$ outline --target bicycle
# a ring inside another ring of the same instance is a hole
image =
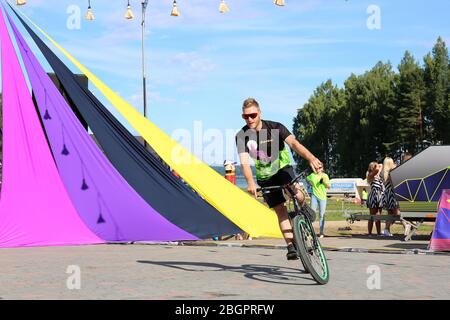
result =
[[[282,190],[287,191],[294,205],[294,211],[288,212],[288,216],[292,226],[294,237],[294,244],[305,271],[310,274],[316,282],[323,285],[329,282],[329,270],[326,258],[317,236],[312,225],[315,219],[315,212],[305,203],[301,206],[296,196],[295,186],[301,178],[305,178],[307,169],[297,176],[288,184],[280,186],[262,187],[256,190],[264,195],[276,190]],[[306,200],[305,190],[300,189],[304,194]]]

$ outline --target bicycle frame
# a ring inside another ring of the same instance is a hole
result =
[[[312,225],[312,218],[309,217],[308,206],[305,204],[300,205],[297,195],[298,191],[295,185],[299,179],[305,176],[305,171],[304,171],[289,183],[282,186],[275,186],[259,188],[256,190],[264,195],[269,193],[273,190],[281,190],[287,191],[290,196],[288,200],[292,200],[294,204],[294,212],[288,212],[288,218],[291,224],[295,242],[297,247],[297,251],[305,271],[311,274],[315,281],[321,284],[327,284],[329,277],[329,271],[325,256],[321,247],[320,242],[316,234]],[[313,263],[313,261],[317,262],[317,260],[311,257],[319,258],[320,272]]]
[[[292,181],[285,185],[279,186],[262,187],[257,189],[257,191],[261,191],[264,195],[276,190],[283,190],[288,192],[291,198],[286,201],[292,200],[294,205],[294,212],[288,212],[288,216],[292,224],[292,219],[297,215],[302,214],[300,205],[296,196],[297,192],[295,185],[301,178],[305,179],[306,174],[309,172],[309,169],[305,170],[295,177]],[[302,190],[298,190],[305,195],[305,202],[306,200],[306,194]],[[308,220],[312,223],[307,215],[305,215]],[[294,215],[291,214],[294,213]]]

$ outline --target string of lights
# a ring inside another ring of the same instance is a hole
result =
[[[147,74],[146,76],[145,46],[144,44],[145,40],[145,23],[146,9],[148,5],[149,0],[141,0],[142,10],[142,20],[141,24],[142,28],[142,66],[143,88],[143,106],[144,116],[147,117],[147,105],[146,82]],[[135,17],[130,0],[127,0],[127,4],[125,13],[124,18],[128,20],[134,19]],[[91,21],[95,20],[93,8],[91,5],[91,0],[88,0],[88,6],[87,11],[85,17],[86,20]],[[173,0],[172,9],[170,15],[176,17],[180,16],[180,10],[178,5],[177,0]],[[224,14],[230,11],[230,10],[225,0],[220,0],[219,7],[219,12]],[[273,0],[273,3],[278,6],[285,6],[285,0]],[[16,5],[21,6],[26,4],[28,2],[25,0],[16,0]]]
[[[85,19],[90,21],[95,20],[95,15],[94,17],[93,11],[90,0],[88,0],[88,7],[87,12],[85,16]],[[127,0],[127,5],[126,12],[124,17],[129,20],[134,19],[134,14],[129,0]],[[180,16],[180,10],[176,0],[174,0],[173,3],[171,13],[170,15],[175,17]],[[228,6],[225,0],[220,0],[219,9],[219,13],[226,13],[230,11]],[[278,6],[285,6],[285,0],[273,0],[274,4]],[[16,0],[16,5],[24,5],[28,2],[25,0]],[[149,1],[145,1],[146,3]]]

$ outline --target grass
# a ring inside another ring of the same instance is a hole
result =
[[[354,199],[347,199],[329,198],[327,201],[327,205],[325,215],[327,221],[343,221],[347,220],[346,214],[351,213],[370,214],[366,206],[362,206],[358,204],[354,203]],[[307,202],[310,206],[310,199],[308,199]]]
[[[369,214],[369,209],[365,206],[358,205],[353,198],[328,198],[325,216],[326,221],[346,221],[348,218],[344,215],[347,213]],[[418,234],[423,234],[432,232],[434,229],[434,225],[435,224],[431,223],[420,226],[418,230]],[[402,234],[403,232],[403,226],[398,223],[392,226],[392,232]],[[337,233],[342,235],[346,234],[352,234],[352,232],[340,231]],[[292,202],[289,205],[289,210],[293,210]],[[260,202],[264,203],[263,198],[257,198]],[[307,202],[310,206],[310,199],[307,199]],[[384,210],[382,214],[388,214]],[[247,191],[244,188],[243,191]]]
[[[369,210],[366,206],[362,206],[354,202],[354,199],[344,198],[327,198],[327,204],[325,220],[328,221],[347,221],[346,212],[350,213],[369,214]],[[326,233],[331,236],[340,236],[360,234],[367,234],[367,221],[351,224],[347,222],[338,226],[332,227],[329,224],[326,228]],[[426,223],[420,226],[416,234],[419,235],[429,235],[434,229],[434,223]],[[399,235],[403,235],[404,227],[399,223],[395,223],[391,228],[391,233]],[[343,227],[350,227],[352,230],[339,230]],[[257,198],[261,203],[265,204],[262,198]],[[292,203],[290,203],[289,210],[292,210]],[[310,206],[310,199],[307,199],[307,202]],[[382,228],[384,228],[384,221],[382,224]],[[246,192],[246,188],[241,190]],[[387,214],[384,210],[382,214]],[[375,226],[374,231],[375,233]]]

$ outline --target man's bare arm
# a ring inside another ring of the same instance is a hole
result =
[[[305,147],[293,136],[295,135],[289,135],[285,140],[285,142],[289,145],[291,149],[295,151],[296,153],[307,161],[308,161],[313,171],[317,173],[317,170],[323,166],[323,164]]]
[[[250,165],[250,158],[248,153],[240,153],[239,155],[241,166],[242,172],[247,182],[248,188],[247,186],[247,191],[256,197],[257,197],[256,187],[257,189],[257,187],[255,182],[253,178],[253,174]]]

